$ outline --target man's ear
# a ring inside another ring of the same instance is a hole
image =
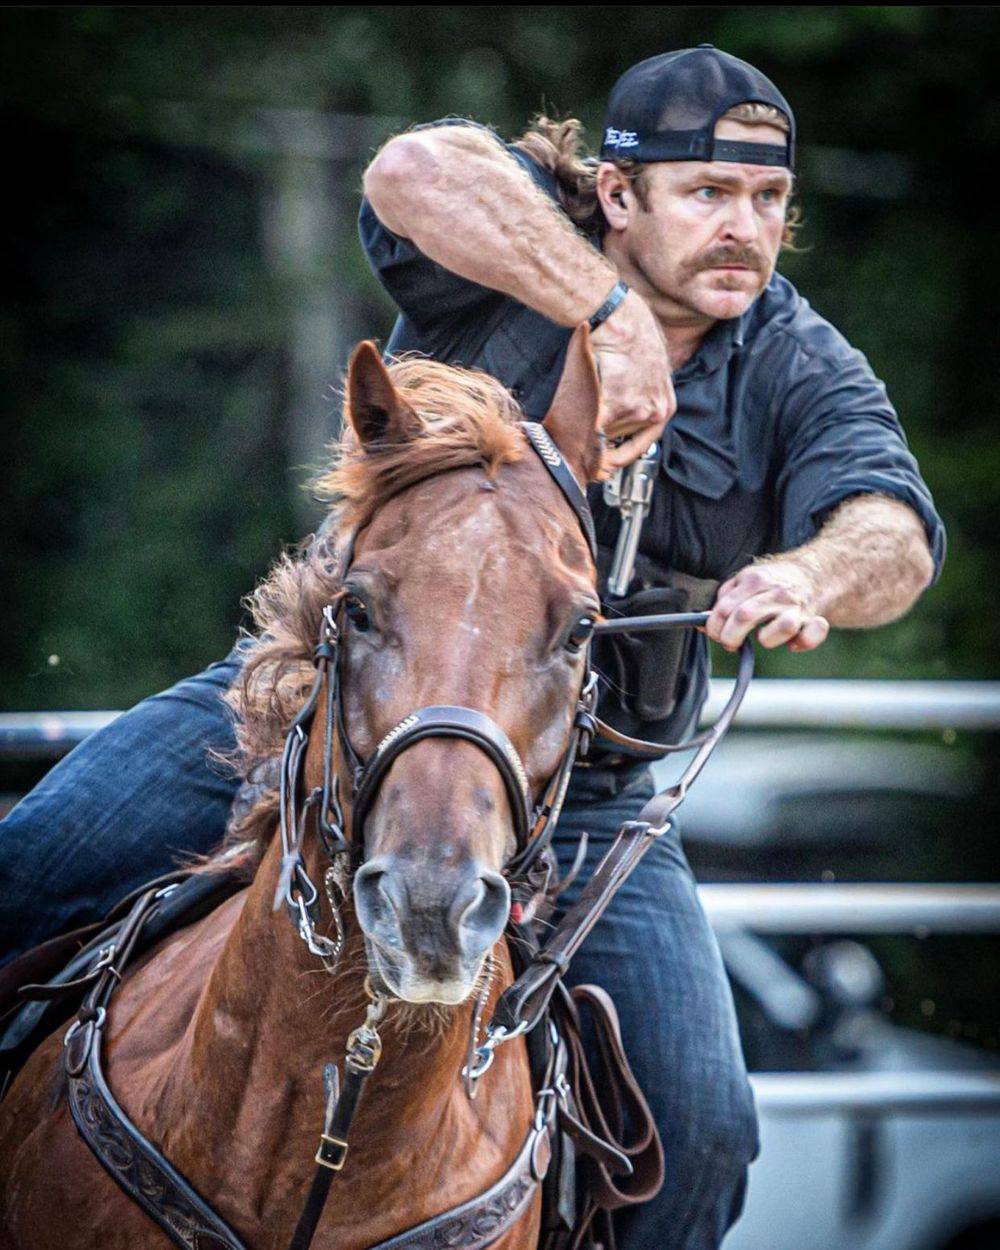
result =
[[[358,343],[351,356],[347,372],[345,415],[359,442],[367,451],[377,444],[394,444],[404,442],[415,436],[421,428],[419,417],[395,390],[387,369],[375,344],[371,340]]]
[[[629,223],[630,207],[634,207],[634,199],[635,195],[630,178],[617,166],[608,162],[601,162],[598,167],[596,182],[596,191],[601,209],[610,228],[615,231],[622,231]]]
[[[584,322],[575,329],[568,347],[563,372],[549,411],[542,424],[554,441],[580,483],[584,485],[594,480],[601,464],[601,445],[597,435],[601,401],[600,381],[594,356],[590,346],[588,326]]]

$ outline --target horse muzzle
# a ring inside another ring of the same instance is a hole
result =
[[[354,877],[355,909],[379,977],[394,996],[410,1002],[458,1004],[466,999],[474,990],[484,957],[502,933],[510,911],[510,888],[502,875],[474,860],[433,870],[397,855],[379,855],[361,866]]]

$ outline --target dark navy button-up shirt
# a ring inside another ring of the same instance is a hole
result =
[[[692,358],[673,375],[678,409],[664,432],[659,484],[641,537],[640,554],[658,568],[723,581],[759,554],[786,550],[810,540],[839,501],[864,492],[891,496],[908,504],[923,520],[937,570],[944,560],[944,529],[883,385],[866,360],[777,273],[742,317],[716,323]],[[457,276],[387,229],[363,200],[359,224],[362,243],[375,273],[400,310],[386,354],[416,351],[446,363],[482,368],[510,388],[530,419],[544,418],[559,380],[571,332],[510,297]],[[673,742],[688,731],[706,695],[709,666],[704,636],[694,634],[686,651],[676,707],[663,722],[641,722],[603,699],[601,713],[626,732]],[[620,517],[591,489],[599,540],[605,548],[614,544]],[[553,176],[515,148],[507,148],[539,188],[559,203]],[[455,203],[455,230],[462,230],[462,205]]]

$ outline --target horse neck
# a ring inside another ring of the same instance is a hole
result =
[[[238,1122],[248,1099],[263,1095],[272,1101],[287,1089],[297,1106],[306,1107],[310,1131],[318,1131],[322,1102],[321,1071],[326,1062],[342,1063],[347,1035],[364,1020],[366,1003],[364,947],[349,899],[342,909],[347,938],[338,971],[331,977],[301,940],[283,910],[272,910],[280,868],[280,845],[274,840],[264,857],[240,913],[212,969],[188,1033],[186,1050],[170,1084],[198,1093],[192,1100],[202,1123],[209,1103],[213,1123]],[[416,1100],[432,1120],[462,1088],[457,1075],[466,1058],[472,1003],[436,1016],[421,1008],[416,1015],[392,1007],[380,1029],[384,1051],[373,1082],[394,1089],[400,1115],[406,1115],[408,1100]],[[318,848],[306,852],[308,875],[321,883],[325,866]],[[490,997],[494,999],[511,975],[505,949]]]
[[[148,1108],[141,1125],[206,1199],[238,1226],[263,1233],[268,1211],[280,1210],[289,1225],[308,1188],[323,1118],[322,1064],[342,1064],[347,1034],[364,1021],[364,949],[352,911],[344,909],[348,938],[338,973],[331,978],[308,951],[285,916],[271,910],[281,862],[277,847],[270,847],[240,912],[222,943],[180,1047],[169,1054],[165,1085],[144,1074],[135,1084],[136,1097]],[[531,1117],[532,1095],[523,1041],[504,1047],[475,1100],[468,1099],[459,1074],[466,1055],[472,1004],[449,1010],[432,1032],[390,1009],[379,1029],[383,1042],[382,1058],[366,1085],[350,1135],[349,1168],[365,1182],[346,1191],[341,1184],[325,1211],[322,1247],[356,1245],[361,1228],[368,1245],[454,1207],[493,1183],[515,1156]],[[499,970],[484,1008],[487,1018],[512,973],[505,941],[495,948]],[[323,865],[317,858],[306,865],[312,879],[321,881]]]

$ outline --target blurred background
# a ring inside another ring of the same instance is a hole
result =
[[[761,654],[765,677],[931,682],[997,679],[1000,444],[996,434],[998,208],[988,183],[1000,154],[1000,9],[983,7],[356,6],[328,7],[80,7],[0,9],[0,76],[8,174],[6,260],[0,305],[4,427],[0,709],[7,712],[125,707],[226,653],[244,617],[240,603],[282,546],[309,532],[318,516],[303,486],[337,427],[340,371],[359,337],[386,338],[394,313],[362,260],[355,233],[361,173],[380,141],[409,124],[451,114],[474,117],[512,138],[538,109],[579,116],[596,137],[609,85],[630,64],[658,52],[708,41],[757,64],[777,82],[798,113],[803,252],[783,258],[781,270],[870,360],[887,385],[949,530],[949,559],[940,583],[905,621],[873,632],[836,634],[813,655]],[[850,713],[808,733],[794,715],[736,737],[686,824],[690,854],[705,881],[982,883],[996,878],[998,722],[953,714],[947,702],[900,730],[899,718]],[[932,924],[916,904],[895,926],[871,913],[875,934],[805,918],[762,941],[727,938],[752,1066],[762,1072],[988,1071],[1000,1046],[998,947],[985,922]],[[978,1090],[964,1103],[960,1084],[928,1112],[935,1132],[894,1146],[900,1101],[822,1105],[851,1134],[827,1139],[812,1125],[815,1159],[794,1136],[770,1154],[834,1185],[829,1228],[814,1217],[822,1195],[798,1203],[809,1223],[779,1240],[760,1180],[735,1246],[779,1249],[1000,1245],[1000,1192],[935,1174],[949,1154],[958,1174],[979,1176],[998,1136]],[[24,791],[46,764],[25,754],[0,761],[2,790]],[[768,910],[749,906],[724,928],[747,937]],[[933,1188],[950,1201],[921,1223],[911,1205]],[[893,1224],[891,1202],[911,1208]]]

